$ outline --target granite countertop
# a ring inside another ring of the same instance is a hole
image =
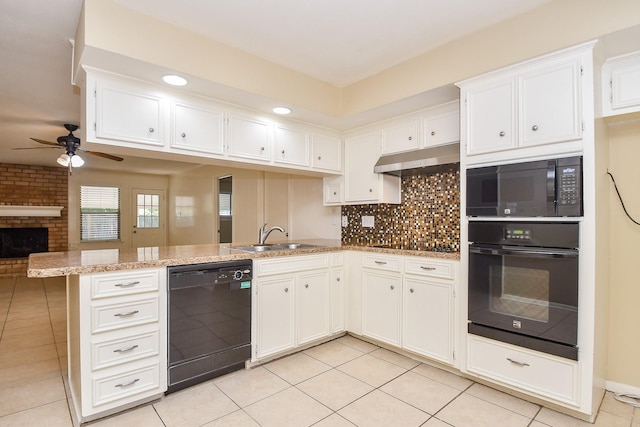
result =
[[[64,252],[51,252],[30,254],[28,261],[27,276],[36,278],[51,277],[111,271],[115,271],[212,262],[306,254],[327,252],[339,250],[355,250],[379,253],[419,256],[452,260],[459,260],[459,252],[451,253],[409,250],[359,245],[344,245],[338,240],[304,240],[295,242],[315,246],[310,248],[251,252],[235,249],[240,246],[245,246],[249,244],[220,244],[150,247],[130,249],[75,250]]]

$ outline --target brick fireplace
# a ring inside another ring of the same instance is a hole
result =
[[[19,206],[62,206],[61,216],[0,216],[0,228],[48,228],[48,251],[66,251],[68,247],[68,171],[64,168],[0,163],[0,205]],[[0,259],[0,277],[15,277],[26,276],[27,257],[18,258]]]

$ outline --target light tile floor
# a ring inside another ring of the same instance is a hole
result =
[[[159,401],[88,424],[94,427],[160,427],[223,426],[332,427],[351,426],[500,427],[559,427],[590,426],[588,423],[520,399],[349,336],[344,337],[252,369],[239,371],[167,396]],[[0,426],[72,426],[66,384],[65,284],[63,279],[0,278],[0,317],[2,328],[0,342]],[[640,410],[616,400],[607,392],[595,424],[601,427],[640,427]]]

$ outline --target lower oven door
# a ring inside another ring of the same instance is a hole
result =
[[[573,346],[577,346],[578,272],[578,251],[573,249],[530,248],[473,244],[470,246],[469,263],[469,319],[473,324],[507,332],[511,334]]]

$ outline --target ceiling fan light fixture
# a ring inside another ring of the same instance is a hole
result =
[[[170,74],[162,76],[164,82],[170,85],[175,86],[184,86],[187,84],[187,80],[181,76]]]
[[[57,163],[61,165],[61,166],[68,167],[71,161],[71,159],[69,155],[65,153],[64,153],[57,158]]]
[[[84,161],[79,155],[75,154],[71,156],[71,163],[72,167],[81,167],[85,163]]]

